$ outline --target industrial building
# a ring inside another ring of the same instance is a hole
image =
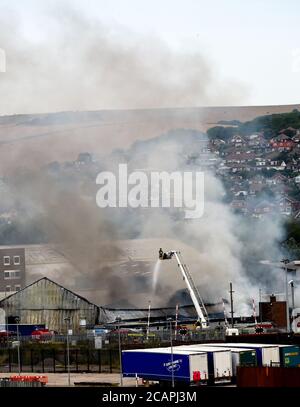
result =
[[[16,317],[20,319],[20,324],[45,324],[49,329],[61,333],[65,333],[67,328],[66,318],[70,318],[70,328],[72,328],[74,333],[78,333],[82,332],[81,321],[85,320],[87,327],[93,327],[100,324],[114,324],[117,318],[121,318],[123,324],[135,324],[144,323],[147,321],[149,314],[148,308],[109,308],[96,305],[79,295],[46,277],[43,277],[19,291],[8,296],[0,301],[0,309],[5,311],[5,319],[7,323],[12,324],[16,323]],[[151,321],[158,324],[165,323],[169,317],[175,319],[176,307],[167,307],[165,308],[153,308],[150,313]],[[177,317],[179,322],[194,322],[197,318],[197,314],[193,305],[187,305],[183,306],[179,306]],[[208,304],[207,308],[210,320],[219,320],[223,318],[223,312],[221,304]]]
[[[269,301],[259,303],[259,312],[261,316],[262,321],[270,321],[275,328],[281,329],[285,329],[287,324],[286,309],[286,301],[278,301],[275,295],[271,295]]]
[[[0,292],[5,293],[5,295],[15,292],[25,287],[26,282],[25,269],[25,252],[24,248],[19,247],[7,246],[2,246],[0,249]]]
[[[15,323],[18,316],[21,324],[44,324],[50,329],[62,333],[66,333],[67,325],[66,318],[70,318],[69,326],[76,333],[80,332],[80,321],[85,320],[87,326],[94,326],[99,321],[99,307],[80,296],[49,279],[44,277],[31,284],[17,292],[8,296],[0,301],[0,308],[4,309],[7,323]]]
[[[147,322],[149,315],[149,308],[116,308],[100,307],[99,322],[103,324],[109,324],[114,322],[116,318],[120,318],[124,324],[129,323]],[[151,323],[158,323],[156,324],[165,323],[171,317],[174,321],[176,317],[176,307],[163,307],[161,308],[152,308],[150,311],[150,315]],[[194,323],[198,317],[194,305],[178,306],[178,311],[177,318],[179,323]],[[222,308],[222,304],[206,304],[207,309],[210,321],[219,321],[224,319],[224,313]]]

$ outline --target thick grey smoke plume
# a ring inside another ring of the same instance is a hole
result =
[[[65,281],[71,281],[75,288],[102,288],[106,296],[92,299],[99,304],[124,298],[135,305],[144,306],[148,299],[145,293],[150,292],[151,282],[147,284],[136,275],[120,274],[121,265],[115,264],[124,260],[124,253],[118,243],[118,239],[157,239],[157,243],[170,239],[169,244],[180,245],[163,249],[181,249],[206,301],[216,301],[227,297],[229,282],[233,282],[237,300],[236,312],[242,311],[252,297],[257,298],[261,282],[268,288],[271,283],[277,284],[277,272],[269,269],[267,277],[257,265],[259,260],[280,258],[277,244],[282,232],[280,223],[275,219],[261,223],[242,219],[232,214],[223,202],[224,188],[212,171],[205,171],[205,215],[197,221],[185,221],[175,211],[155,210],[117,210],[101,211],[95,204],[95,172],[86,180],[67,170],[56,178],[45,173],[33,170],[21,177],[15,176],[11,181],[13,185],[13,198],[22,209],[22,227],[26,230],[34,221],[46,240],[58,245],[74,266],[73,270],[64,272]],[[22,32],[21,17],[4,11],[0,18],[0,47],[5,50],[7,58],[7,72],[0,75],[0,114],[112,108],[137,108],[240,104],[244,91],[243,87],[223,80],[202,54],[172,51],[157,38],[138,39],[122,31],[119,35],[107,27],[70,9],[63,8],[51,13],[51,18],[43,36],[32,41]],[[198,152],[205,149],[207,141],[202,134],[192,131],[179,131],[145,142],[136,143],[126,151],[119,151],[101,160],[98,169],[114,170],[119,162],[128,162],[130,169],[181,171],[202,169],[204,157]],[[157,305],[166,305],[175,292],[184,286],[173,267],[160,277]],[[34,168],[37,156],[48,152],[27,150],[26,162],[31,161]],[[13,157],[16,168],[22,167],[22,147],[18,147],[18,155]],[[153,261],[159,247],[153,246]],[[206,160],[213,157],[208,153]],[[143,302],[139,302],[139,293]]]
[[[178,130],[153,140],[135,144],[127,153],[128,161],[132,168],[139,168],[171,171],[196,171],[203,170],[205,174],[205,209],[204,216],[198,220],[189,221],[175,216],[173,212],[150,210],[143,220],[140,237],[169,237],[180,240],[196,251],[192,253],[182,253],[194,276],[206,301],[214,302],[228,297],[229,282],[233,282],[235,288],[236,306],[236,312],[249,312],[252,297],[257,301],[260,287],[267,292],[271,290],[283,290],[282,272],[275,268],[263,268],[260,264],[260,260],[273,259],[278,262],[281,258],[279,243],[283,238],[282,220],[278,217],[267,218],[263,220],[251,219],[236,215],[230,210],[229,205],[223,202],[225,193],[222,183],[216,176],[213,169],[207,168],[207,164],[216,157],[207,151],[208,142],[204,134],[191,130]],[[173,287],[173,291],[179,282],[175,278]],[[172,284],[172,275],[169,275],[168,284]],[[177,247],[164,249],[181,250]],[[176,273],[175,266],[172,272]]]
[[[49,10],[48,20],[40,35],[31,40],[29,35],[24,35],[22,17],[3,9],[0,18],[0,47],[6,52],[7,64],[6,73],[0,74],[0,94],[5,95],[0,102],[0,114],[29,113],[76,110],[148,108],[235,104],[240,103],[245,91],[242,85],[218,78],[217,70],[212,68],[212,64],[200,52],[173,51],[158,38],[137,38],[121,27],[118,34],[110,27],[104,26],[100,21],[87,17],[71,8],[57,5],[55,11]],[[41,22],[33,20],[32,25],[37,28]]]
[[[163,264],[156,294],[151,298],[152,271],[159,246],[166,250],[180,250],[193,275],[206,302],[215,302],[228,297],[229,281],[234,285],[237,313],[250,313],[251,298],[258,299],[259,287],[266,291],[282,291],[282,277],[279,270],[265,269],[258,263],[262,260],[280,261],[281,257],[278,242],[282,240],[283,229],[279,217],[262,220],[247,219],[233,214],[228,205],[223,202],[225,192],[221,182],[205,164],[215,158],[207,149],[207,140],[204,134],[194,130],[176,130],[151,140],[135,143],[129,150],[119,150],[100,160],[98,169],[116,172],[119,163],[128,163],[129,172],[138,169],[144,171],[205,171],[205,215],[197,220],[184,220],[180,211],[155,208],[134,209],[130,208],[101,209],[96,207],[96,172],[88,175],[77,170],[64,170],[53,174],[47,170],[19,175],[11,179],[14,186],[12,194],[17,200],[17,205],[26,208],[23,219],[25,227],[36,221],[46,240],[57,245],[74,267],[63,272],[64,282],[75,289],[91,291],[89,297],[98,303],[114,303],[124,299],[133,305],[144,306],[150,297],[155,306],[165,306],[178,290],[186,288],[174,262]],[[121,239],[145,239],[132,244],[136,252],[135,258],[143,260],[149,246],[148,267],[143,261],[135,263],[128,258],[124,264],[124,245],[120,244]],[[102,290],[101,294],[93,294],[93,290]],[[147,240],[156,239],[154,245]]]

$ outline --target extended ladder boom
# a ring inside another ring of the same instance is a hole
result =
[[[198,318],[201,323],[202,328],[206,328],[208,325],[208,315],[204,303],[194,282],[188,268],[181,258],[180,252],[172,251],[165,253],[160,249],[159,256],[162,259],[170,259],[174,256],[175,257],[179,267],[184,280],[187,286],[189,292],[197,313]]]

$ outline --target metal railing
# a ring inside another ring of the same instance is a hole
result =
[[[164,344],[170,342],[170,330],[164,330],[150,331],[149,335],[143,332],[131,332],[121,333],[121,341],[123,345],[142,344]],[[195,342],[221,341],[225,340],[225,332],[221,330],[219,331],[215,330],[205,329],[206,330],[192,331],[188,331],[184,334],[173,331],[172,334],[172,340],[186,343]],[[29,346],[35,344],[51,344],[64,345],[67,341],[67,335],[53,335],[37,337],[29,335],[31,336],[20,336],[20,346]],[[94,345],[96,336],[82,335],[70,335],[69,340],[70,346],[76,346],[83,345],[89,348],[94,348]],[[118,341],[118,333],[116,332],[101,335],[103,347],[105,348],[117,343]],[[2,337],[0,340],[0,349],[13,348],[16,341],[16,337]]]

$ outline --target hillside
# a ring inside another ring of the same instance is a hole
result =
[[[4,116],[0,116],[0,175],[6,174],[18,168],[37,166],[56,160],[61,161],[73,160],[77,157],[79,152],[89,151],[99,155],[104,154],[116,148],[127,148],[136,140],[141,140],[155,137],[171,129],[180,128],[191,128],[204,131],[211,127],[215,126],[221,121],[239,120],[241,122],[249,121],[259,116],[285,112],[290,112],[294,109],[299,109],[300,105],[283,105],[281,106],[221,107],[153,109],[145,110],[112,110],[89,112],[62,112],[56,113]]]

